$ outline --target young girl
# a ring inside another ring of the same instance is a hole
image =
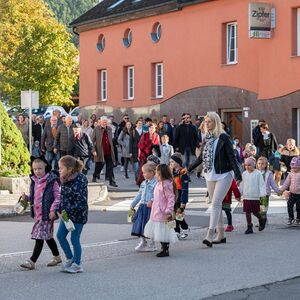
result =
[[[161,158],[160,160],[161,164],[165,164],[169,165],[171,156],[174,154],[174,150],[172,145],[169,145],[169,136],[167,135],[163,135],[161,138],[160,153],[161,151]]]
[[[122,155],[123,160],[124,158],[124,164],[125,178],[129,179],[128,172],[128,166],[132,155],[130,152],[130,134],[132,129],[132,125],[130,121],[126,122],[125,126],[118,136],[118,143],[121,147]]]
[[[224,210],[227,217],[227,226],[225,230],[225,232],[231,232],[235,229],[234,228],[232,224],[231,203],[232,205],[232,192],[234,195],[236,200],[239,201],[240,201],[241,195],[236,182],[233,178],[233,180],[231,186],[228,192],[223,201],[222,206],[222,210]]]
[[[87,196],[87,186],[88,182],[86,176],[81,173],[83,167],[83,163],[71,156],[68,155],[63,157],[59,161],[59,167],[60,179],[62,184],[61,189],[61,201],[58,212],[61,217],[62,212],[65,211],[69,218],[74,224],[75,230],[71,232],[71,240],[73,247],[73,254],[72,252],[69,243],[66,238],[69,232],[62,219],[60,222],[57,235],[60,245],[64,252],[67,260],[63,267],[63,271],[70,273],[76,273],[84,271],[81,266],[81,253],[82,251],[80,241],[80,236],[84,225],[87,221],[88,211]]]
[[[145,236],[152,239],[157,242],[161,242],[162,251],[155,256],[160,257],[164,257],[169,256],[169,243],[174,243],[178,240],[174,230],[171,226],[168,226],[168,221],[172,220],[172,213],[174,208],[175,200],[175,194],[176,188],[174,184],[171,171],[168,165],[163,164],[157,166],[156,173],[156,177],[158,182],[154,190],[154,197],[152,205],[150,219],[146,225],[144,232]]]
[[[183,168],[183,164],[180,153],[176,153],[171,156],[170,162],[170,166],[173,173],[174,183],[175,181],[176,187],[178,192],[174,207],[176,224],[175,231],[179,239],[184,239],[188,236],[189,230],[188,224],[185,220],[184,216],[184,212],[188,199],[189,178],[187,174],[185,169]],[[181,231],[182,228],[182,233]]]
[[[131,209],[134,209],[138,203],[140,203],[139,207],[136,213],[136,215],[133,221],[133,225],[131,235],[140,237],[140,242],[135,249],[137,251],[156,251],[155,244],[151,239],[148,244],[144,236],[144,228],[150,217],[151,209],[151,204],[153,200],[154,194],[154,189],[157,183],[155,176],[156,168],[156,164],[152,163],[146,163],[142,168],[143,175],[145,179],[141,185],[138,193],[134,199],[131,204]]]
[[[282,163],[280,162],[281,158],[281,154],[284,147],[282,144],[279,144],[276,151],[275,152],[271,157],[269,161],[273,168],[274,174],[274,179],[277,186],[279,187],[281,182],[282,174],[281,165]]]
[[[280,191],[277,186],[274,180],[273,174],[272,172],[268,170],[268,162],[267,158],[262,156],[258,158],[256,167],[258,171],[260,171],[263,177],[266,190],[266,196],[260,198],[260,208],[261,208],[260,212],[262,217],[266,219],[267,219],[267,213],[269,205],[269,198],[271,194],[271,189],[273,189],[276,193],[280,193]]]
[[[292,225],[295,222],[296,225],[300,225],[300,156],[297,156],[292,159],[290,164],[291,168],[291,172],[288,175],[284,183],[279,189],[281,193],[289,189],[289,196],[287,204],[288,212],[289,216],[288,225]],[[294,218],[294,205],[296,204],[297,219],[295,221]]]
[[[53,255],[53,260],[46,265],[49,266],[55,266],[61,262],[61,260],[56,242],[53,238],[54,219],[56,218],[55,212],[60,202],[59,179],[56,173],[51,171],[51,167],[43,157],[32,160],[32,164],[33,176],[31,176],[30,194],[29,198],[31,205],[31,216],[36,220],[32,230],[31,238],[35,240],[35,247],[32,255],[30,259],[21,264],[21,267],[30,270],[35,269],[35,264],[40,255],[43,248],[44,240],[47,243]],[[22,196],[23,199],[28,198],[24,193]]]
[[[259,171],[255,169],[256,161],[253,157],[250,157],[245,160],[245,167],[246,171],[244,171],[242,175],[241,192],[243,196],[243,209],[246,215],[248,227],[244,234],[249,234],[253,233],[253,226],[252,222],[251,213],[258,218],[259,222],[259,231],[262,231],[265,227],[266,219],[260,215],[260,198],[266,196],[266,190],[264,181],[263,177]]]

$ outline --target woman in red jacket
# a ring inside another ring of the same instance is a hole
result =
[[[156,124],[152,122],[149,126],[149,131],[144,133],[143,134],[138,144],[139,154],[138,153],[139,165],[138,177],[135,184],[140,185],[144,179],[143,175],[141,170],[143,165],[147,162],[147,158],[151,153],[153,144],[154,145],[160,145],[160,138],[158,134],[156,132]]]

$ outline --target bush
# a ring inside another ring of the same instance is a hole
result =
[[[30,174],[30,168],[29,164],[30,160],[30,155],[22,136],[20,132],[12,120],[8,115],[1,101],[0,104],[0,115],[1,137],[1,154],[2,162],[0,166],[0,176],[7,176],[26,175]]]

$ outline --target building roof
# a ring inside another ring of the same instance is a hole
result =
[[[70,23],[70,26],[75,27],[108,18],[113,18],[121,15],[133,13],[138,11],[145,10],[166,5],[172,5],[179,8],[186,5],[211,1],[213,0],[103,0],[97,5]]]

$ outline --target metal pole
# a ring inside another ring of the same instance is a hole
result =
[[[31,156],[32,153],[32,92],[33,91],[29,90],[30,95],[29,112],[29,150]]]

